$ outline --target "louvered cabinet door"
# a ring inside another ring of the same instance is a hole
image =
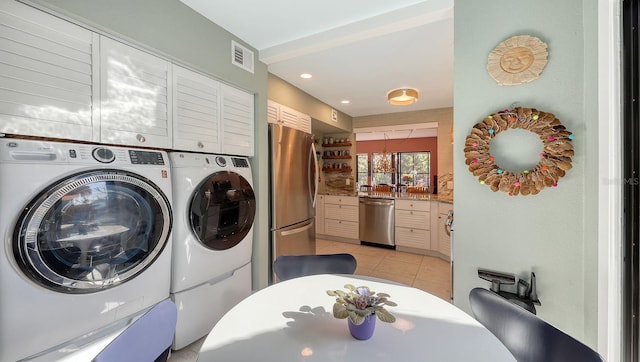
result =
[[[221,152],[220,135],[220,83],[213,79],[176,65],[173,65],[173,125],[173,149],[179,150],[212,153],[217,153]]]
[[[250,157],[254,157],[254,96],[252,94],[224,84],[221,85],[222,103],[221,102],[222,110],[221,114],[222,126],[222,148],[221,152],[226,154],[239,155]]]
[[[280,120],[283,125],[287,127],[298,129],[298,124],[299,112],[295,110],[285,106],[280,106]]]
[[[153,55],[101,35],[100,40],[101,110],[101,142],[108,143],[150,147],[170,148],[172,141],[172,125],[170,121],[171,109],[171,97],[172,85],[169,62]]]
[[[269,99],[267,107],[267,118],[269,123],[276,123],[288,127],[300,130],[307,133],[311,134],[311,117],[308,115],[270,100]]]
[[[268,100],[267,105],[267,119],[268,123],[278,124],[280,122],[279,117],[280,119],[280,105],[274,101]]]
[[[299,113],[297,121],[297,129],[307,133],[312,134],[311,119],[312,118],[308,115],[300,112]]]
[[[96,75],[98,66],[96,57],[98,36],[88,30],[15,1],[0,1],[0,133],[61,138],[89,141],[97,140],[99,135],[93,131],[97,115],[94,111],[95,96],[98,92]]]

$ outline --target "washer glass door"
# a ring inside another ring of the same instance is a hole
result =
[[[206,178],[196,189],[190,203],[190,219],[192,231],[198,238],[203,245],[212,250],[225,250],[233,247],[242,241],[251,229],[255,215],[255,196],[252,188],[248,181],[238,173],[225,171],[219,171]]]
[[[171,227],[171,210],[166,197],[156,185],[138,175],[120,170],[101,170],[81,173],[62,180],[43,192],[28,204],[20,218],[14,233],[14,251],[18,264],[30,278],[49,289],[70,293],[88,293],[106,289],[125,282],[140,273],[156,259],[166,245]]]

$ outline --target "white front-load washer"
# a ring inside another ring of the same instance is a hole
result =
[[[0,138],[0,233],[3,245],[0,249],[0,361],[40,359],[42,355],[69,352],[110,332],[108,328],[117,328],[153,305],[169,297],[171,256],[171,232],[172,224],[170,171],[167,154],[163,151],[7,138]]]
[[[206,335],[220,318],[232,307],[251,293],[251,266],[253,227],[256,208],[251,169],[247,158],[234,156],[177,152],[170,152],[173,186],[174,227],[173,232],[173,251],[171,285],[171,296],[178,307],[178,319],[173,348],[180,349]]]

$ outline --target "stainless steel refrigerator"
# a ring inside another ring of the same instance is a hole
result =
[[[317,196],[318,178],[318,164],[312,135],[295,129],[277,124],[269,124],[270,180],[270,210],[271,244],[270,242],[271,265],[278,256],[285,255],[315,254],[315,201]],[[274,278],[272,268],[269,277]]]

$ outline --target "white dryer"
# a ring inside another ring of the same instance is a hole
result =
[[[169,152],[172,170],[174,218],[172,275],[171,280],[171,296],[178,307],[178,319],[173,348],[180,349],[206,335],[223,314],[251,293],[251,266],[253,227],[256,208],[251,169],[247,158],[233,156],[176,152]]]
[[[57,353],[71,352],[122,326],[147,308],[169,297],[171,254],[171,228],[172,224],[170,171],[166,152],[118,147],[0,138],[0,233],[3,245],[0,249],[0,361],[14,361]]]

